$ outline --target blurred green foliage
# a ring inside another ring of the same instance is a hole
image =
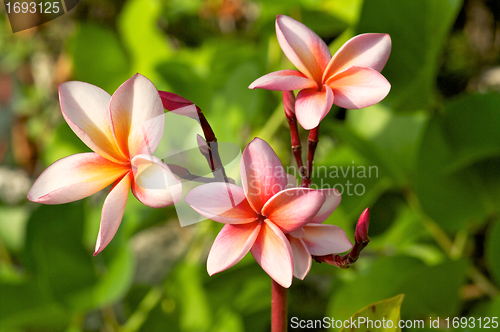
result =
[[[405,293],[401,309],[401,319],[423,319],[428,323],[430,317],[500,317],[500,209],[500,51],[498,2],[485,0],[129,0],[80,1],[72,12],[41,26],[13,35],[5,15],[0,15],[0,332],[43,331],[215,331],[270,331],[270,279],[249,255],[230,270],[208,277],[205,266],[207,253],[221,225],[208,221],[180,228],[174,207],[152,210],[130,198],[120,229],[110,245],[98,257],[92,257],[105,191],[78,202],[55,206],[44,206],[26,201],[25,196],[32,182],[51,162],[70,154],[88,151],[63,120],[58,106],[57,85],[70,79],[96,84],[110,93],[137,71],[151,79],[158,89],[178,93],[200,105],[220,141],[236,143],[242,148],[256,135],[269,142],[286,166],[294,166],[280,93],[246,88],[253,80],[269,72],[293,67],[279,49],[273,24],[277,14],[289,15],[309,26],[335,50],[353,35],[366,32],[386,32],[392,36],[392,54],[383,73],[393,86],[388,98],[378,105],[359,110],[333,109],[322,123],[315,165],[318,171],[313,180],[316,185],[343,188],[343,202],[327,222],[343,227],[352,239],[355,221],[364,208],[371,206],[371,243],[351,270],[339,270],[316,262],[304,281],[295,279],[289,292],[289,316],[301,319],[348,318],[366,305]]]

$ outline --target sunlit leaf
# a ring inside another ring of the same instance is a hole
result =
[[[383,331],[401,331],[401,329],[398,325],[400,317],[400,308],[404,298],[404,294],[401,294],[389,299],[380,301],[372,304],[362,309],[353,315],[349,321],[356,321],[356,327],[350,326],[349,328],[343,327],[339,332],[350,331],[364,331],[369,330],[370,332]]]

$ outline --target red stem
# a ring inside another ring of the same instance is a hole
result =
[[[272,302],[271,321],[272,319],[271,328],[271,332],[287,332],[287,288],[285,288],[280,285],[273,279],[272,282]]]
[[[297,119],[295,113],[295,96],[293,91],[283,91],[283,101],[285,114],[290,128],[291,138],[291,146],[293,154],[295,158],[301,179],[305,177],[306,173],[303,166],[302,157],[302,150],[301,143],[298,131]]]
[[[301,187],[309,188],[312,182],[311,177],[313,166],[313,162],[316,149],[317,145],[319,141],[319,123],[318,126],[310,130],[308,140],[308,154],[306,168],[306,174],[302,183],[301,182]]]

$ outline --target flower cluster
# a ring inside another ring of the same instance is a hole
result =
[[[158,208],[176,204],[183,196],[181,181],[173,172],[181,170],[187,179],[190,171],[178,165],[169,167],[152,154],[160,142],[164,128],[164,107],[174,112],[196,119],[202,128],[206,138],[196,137],[202,154],[206,157],[214,178],[188,192],[184,199],[193,209],[206,218],[225,224],[215,240],[208,257],[207,268],[210,275],[224,270],[238,263],[249,251],[261,266],[277,283],[286,288],[291,285],[293,276],[302,279],[308,274],[313,259],[344,267],[354,262],[368,242],[368,209],[363,213],[356,230],[354,247],[341,228],[323,223],[339,205],[341,197],[337,189],[310,189],[310,176],[299,188],[295,177],[286,174],[283,165],[269,144],[258,138],[249,143],[242,154],[241,171],[242,188],[226,176],[217,148],[215,135],[200,109],[189,100],[168,92],[158,91],[150,81],[140,74],[136,74],[117,89],[113,96],[90,84],[70,81],[59,86],[62,115],[72,130],[94,152],[82,153],[64,158],[49,166],[35,182],[28,194],[30,201],[47,204],[61,204],[81,199],[113,185],[103,204],[100,228],[94,254],[101,252],[111,241],[121,223],[130,188],[136,198],[147,206]],[[306,129],[311,131],[307,172],[309,177],[319,132],[318,125],[334,104],[346,108],[358,108],[370,106],[382,100],[389,93],[390,85],[380,73],[390,55],[391,41],[387,34],[364,34],[352,38],[332,57],[326,44],[311,29],[289,17],[281,15],[276,19],[276,33],[282,50],[298,70],[284,70],[268,74],[254,81],[249,87],[283,91],[287,119],[292,122],[296,120]],[[300,144],[296,122],[291,126],[292,144]],[[294,146],[294,155],[302,168],[300,149]],[[301,90],[296,98],[291,90]],[[342,256],[336,255],[350,250],[349,254]]]

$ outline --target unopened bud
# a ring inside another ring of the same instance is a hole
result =
[[[202,155],[207,156],[209,155],[209,147],[206,141],[201,135],[197,134],[197,143],[200,151]]]
[[[358,244],[359,243],[369,242],[370,240],[368,236],[369,225],[370,217],[369,212],[369,208],[366,208],[362,213],[359,218],[356,226],[355,233],[355,240]]]

